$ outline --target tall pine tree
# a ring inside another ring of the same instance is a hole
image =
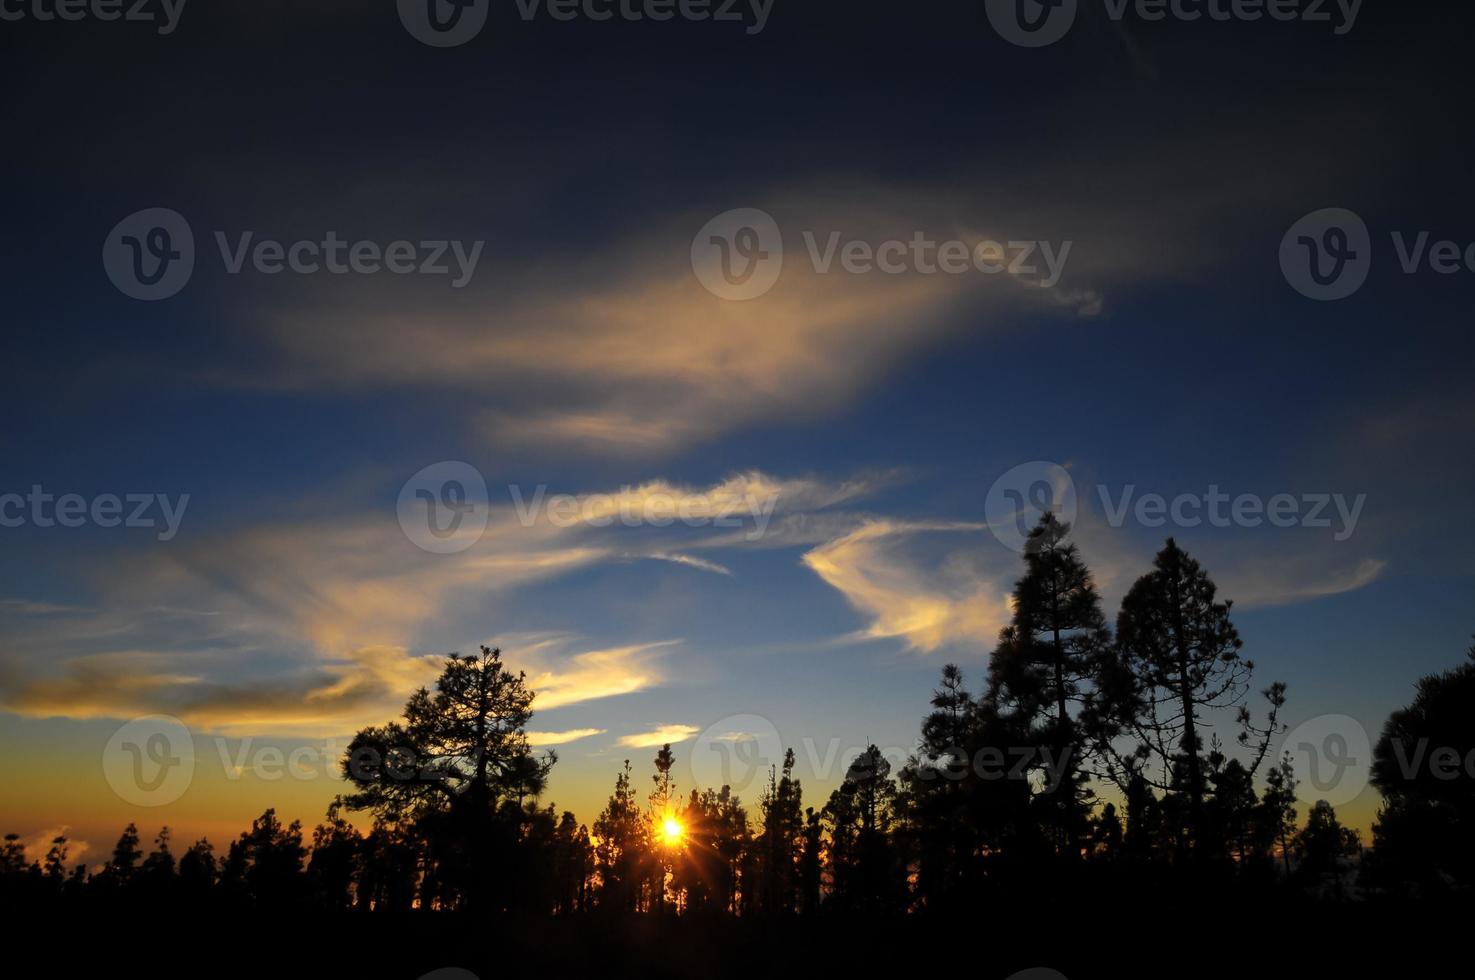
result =
[[[992,699],[1026,729],[1033,747],[1050,750],[1054,771],[1047,806],[1060,850],[1072,859],[1079,857],[1085,820],[1083,764],[1097,738],[1087,731],[1097,726],[1100,715],[1095,706],[1095,679],[1110,639],[1096,586],[1075,545],[1066,541],[1071,527],[1047,512],[1025,542],[1026,575],[1017,582],[1013,594],[1013,620],[1003,632],[991,662]]]

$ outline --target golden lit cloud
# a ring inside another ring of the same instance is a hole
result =
[[[460,628],[440,651],[472,647],[484,627],[488,600],[603,562],[650,558],[730,577],[724,565],[671,548],[685,521],[704,529],[682,538],[688,546],[750,536],[776,513],[798,515],[855,498],[870,489],[866,480],[834,484],[805,479],[779,479],[752,470],[701,488],[654,480],[604,493],[571,494],[571,519],[554,521],[552,505],[524,514],[515,501],[493,507],[486,533],[467,551],[451,555],[427,554],[406,539],[392,513],[318,522],[266,523],[120,559],[108,568],[103,599],[95,610],[10,602],[11,653],[0,661],[0,704],[25,716],[130,717],[162,711],[203,730],[233,734],[287,733],[308,736],[339,734],[395,716],[411,691],[435,680],[442,658],[426,635],[458,622],[475,623],[470,637]],[[659,661],[671,641],[578,651],[568,638],[505,646],[509,664],[526,670],[540,710],[636,693],[665,681]],[[627,517],[646,530],[649,548],[631,551]],[[265,654],[274,661],[270,669],[251,670],[252,662]]]
[[[619,740],[620,746],[632,748],[646,748],[678,743],[691,739],[700,733],[701,729],[695,726],[680,724],[665,724],[650,731],[622,736]]]
[[[992,647],[1000,628],[1008,622],[1008,577],[985,574],[976,563],[954,555],[932,566],[909,556],[902,546],[917,535],[936,533],[975,533],[985,528],[978,524],[910,523],[874,519],[851,533],[807,552],[803,562],[871,621],[861,635],[867,639],[900,638],[911,649],[928,653],[950,643],[961,642]],[[975,538],[971,547],[979,551],[985,542]]]
[[[174,715],[197,731],[236,736],[275,734],[317,738],[341,735],[397,717],[410,693],[422,686],[432,686],[444,665],[443,655],[413,655],[403,648],[370,647],[350,652],[349,656],[260,680],[240,679],[214,680],[156,672],[172,659],[159,654],[105,655],[73,658],[57,677],[11,678],[0,690],[0,702],[10,712],[31,717],[127,718],[156,713]],[[657,663],[658,653],[670,642],[573,653],[565,658],[552,655],[550,645],[523,651],[510,649],[503,655],[511,668],[527,670],[529,687],[536,693],[535,710],[561,707],[636,692],[664,681]],[[585,736],[570,731],[568,740]]]
[[[585,728],[558,732],[544,732],[530,731],[526,733],[529,745],[536,747],[549,747],[562,745],[599,735],[605,734],[605,730],[596,728]]]
[[[402,282],[342,292],[330,283],[316,283],[262,324],[283,361],[277,382],[291,386],[340,386],[368,389],[419,384],[462,392],[474,407],[467,415],[482,434],[499,446],[547,452],[555,448],[621,455],[667,452],[755,423],[815,418],[849,403],[913,354],[937,345],[985,315],[1000,319],[1017,310],[1057,311],[1073,320],[1100,312],[1103,297],[1091,286],[1099,275],[1132,266],[1120,222],[1111,222],[1113,249],[1069,256],[1072,286],[1007,263],[997,274],[940,272],[925,258],[896,273],[854,274],[821,259],[832,234],[868,243],[954,240],[973,246],[987,238],[1040,240],[1063,228],[1059,214],[1028,213],[1014,200],[962,208],[994,220],[986,229],[960,226],[960,204],[906,188],[857,185],[835,189],[829,199],[782,191],[767,196],[786,233],[783,274],[771,292],[746,302],[731,302],[708,293],[688,267],[690,238],[711,213],[664,214],[576,268],[508,270],[505,284],[474,296],[427,295]],[[1039,251],[1031,268],[1043,269]]]
[[[662,682],[663,676],[656,662],[661,651],[674,645],[676,640],[578,653],[561,664],[540,669],[524,665],[530,661],[535,663],[543,659],[534,652],[508,655],[511,661],[528,672],[527,683],[537,694],[534,708],[549,709],[605,698],[633,693]]]

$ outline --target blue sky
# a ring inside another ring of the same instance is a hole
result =
[[[1297,26],[1084,23],[1068,41],[1042,52],[1009,48],[967,4],[918,14],[781,3],[758,37],[704,25],[524,23],[495,13],[489,36],[450,52],[415,44],[391,17],[342,4],[257,4],[258,15],[190,10],[173,36],[113,35],[101,25],[27,25],[7,74],[27,95],[7,103],[9,201],[2,492],[190,494],[180,530],[17,527],[0,530],[0,737],[30,763],[0,816],[27,836],[62,824],[97,842],[137,813],[110,797],[97,762],[117,725],[142,714],[176,714],[203,740],[302,745],[389,718],[439,654],[491,642],[557,693],[532,727],[567,736],[549,797],[591,820],[621,758],[653,755],[638,737],[667,727],[687,749],[734,715],[766,718],[784,743],[910,746],[940,666],[954,660],[981,679],[1019,558],[989,532],[984,502],[996,479],[1022,462],[1053,461],[1069,472],[1080,498],[1076,537],[1102,585],[1108,612],[1172,532],[1221,582],[1262,682],[1289,682],[1288,722],[1343,712],[1373,732],[1422,674],[1456,663],[1472,629],[1470,332],[1471,275],[1398,271],[1390,232],[1472,241],[1467,129],[1417,41],[1429,28],[1370,11],[1346,39]],[[333,230],[347,239],[486,241],[475,279],[460,291],[436,277],[226,274],[212,233],[298,241]],[[803,231],[867,240],[1023,238],[1074,243],[1062,280],[1046,290],[1015,276],[814,273],[804,256]],[[774,524],[755,542],[716,528],[522,528],[509,493],[664,494],[707,501],[721,487],[777,493]],[[1095,487],[1117,492],[1367,495],[1355,532],[1343,542],[1324,529],[1108,527]],[[1286,228],[1319,207],[1350,207],[1374,230],[1374,273],[1352,299],[1316,304],[1289,288],[1277,261]],[[98,257],[110,227],[148,206],[184,214],[200,250],[194,277],[177,297],[143,304],[113,289]],[[473,548],[452,557],[425,554],[400,531],[395,500],[422,467],[455,459],[475,465],[490,486],[491,528]],[[691,238],[714,214],[751,206],[783,228],[785,271],[770,294],[744,303],[709,295],[691,273]],[[170,819],[213,830],[276,801],[309,821],[337,787],[214,779]],[[1374,799],[1353,803],[1364,827]]]

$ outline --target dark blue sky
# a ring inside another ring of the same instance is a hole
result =
[[[979,679],[1019,560],[985,527],[989,488],[1016,464],[1048,460],[1068,470],[1080,497],[1077,537],[1113,608],[1169,532],[1203,560],[1230,599],[1261,679],[1290,683],[1289,722],[1346,713],[1373,732],[1421,674],[1456,662],[1475,623],[1471,613],[1472,270],[1401,272],[1391,234],[1474,243],[1465,10],[1368,1],[1345,37],[1323,24],[1112,21],[1086,0],[1069,36],[1037,51],[1006,44],[976,3],[777,2],[761,34],[723,23],[523,22],[514,3],[497,3],[481,36],[452,50],[417,43],[389,3],[191,2],[168,37],[140,24],[3,22],[5,344],[0,492],[191,495],[178,535],[166,543],[149,528],[0,528],[0,736],[96,779],[96,756],[118,722],[157,711],[181,717],[203,737],[328,738],[390,713],[426,669],[416,657],[498,641],[564,696],[534,727],[564,740],[553,795],[585,816],[643,732],[694,737],[739,714],[765,717],[782,737],[909,746],[939,666],[957,659]],[[705,528],[518,528],[508,493],[710,493],[721,486],[778,487],[774,532],[754,542]],[[803,231],[867,240],[1015,238],[1073,243],[1062,279],[1048,291],[1011,276],[817,273],[806,267]],[[462,290],[440,277],[227,274],[213,236],[319,240],[330,230],[348,240],[484,240],[475,278]],[[1356,530],[1342,542],[1319,528],[1110,527],[1097,491],[1367,496]],[[428,556],[401,535],[395,501],[417,470],[456,459],[472,463],[490,485],[492,532],[457,557]],[[702,292],[691,269],[692,236],[713,216],[739,207],[766,210],[783,230],[785,272],[771,295],[738,303]],[[1322,304],[1290,288],[1278,259],[1287,228],[1319,208],[1350,208],[1371,229],[1372,274],[1355,296]],[[194,275],[178,296],[144,303],[115,290],[100,259],[110,228],[154,206],[185,216],[198,252]],[[200,826],[272,799],[274,786],[246,780],[187,811]],[[8,802],[2,812],[28,832],[73,816]],[[301,791],[304,808],[335,791],[323,780]]]

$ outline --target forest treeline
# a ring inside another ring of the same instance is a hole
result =
[[[147,848],[131,824],[100,868],[69,867],[64,837],[44,855],[28,855],[16,834],[5,837],[0,876],[5,905],[12,908],[150,906],[388,910],[437,909],[564,915],[599,912],[738,917],[969,910],[1024,894],[1064,894],[1060,888],[1183,890],[1198,885],[1338,897],[1360,893],[1420,897],[1465,893],[1475,877],[1475,773],[1452,779],[1431,765],[1409,765],[1409,746],[1424,746],[1419,758],[1470,759],[1475,743],[1475,647],[1467,663],[1419,682],[1415,701],[1389,719],[1375,750],[1371,780],[1385,798],[1368,849],[1323,800],[1302,812],[1290,756],[1271,757],[1287,692],[1281,683],[1254,684],[1255,669],[1209,574],[1171,539],[1124,598],[1113,627],[1107,623],[1095,585],[1064,524],[1047,515],[1030,535],[1011,613],[977,691],[956,666],[945,666],[913,755],[896,771],[874,744],[858,755],[827,800],[807,800],[790,750],[749,805],[728,787],[679,787],[669,744],[642,774],[625,761],[604,809],[590,825],[539,802],[557,755],[535,755],[525,734],[535,695],[494,649],[448,658],[435,689],[415,692],[399,720],[358,732],[341,763],[349,789],[310,832],[267,811],[221,852],[204,839],[179,849],[165,827]]]

